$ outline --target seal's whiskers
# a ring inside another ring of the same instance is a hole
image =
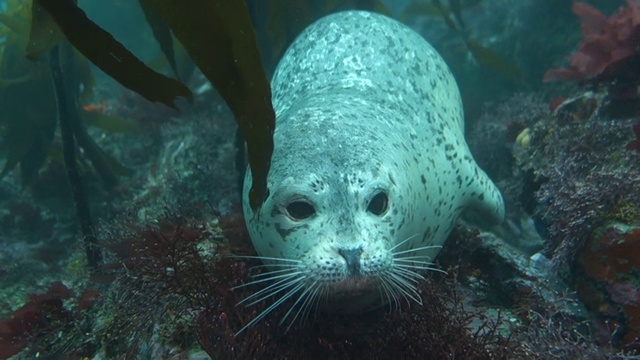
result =
[[[398,255],[402,255],[403,254],[417,252],[422,250],[435,249],[440,249],[443,247],[439,245],[428,245],[430,246],[425,246],[421,247],[413,248],[397,252],[393,252],[394,257]],[[398,246],[394,246],[395,249]]]
[[[379,276],[381,288],[385,290],[384,291],[389,301],[389,303],[391,303],[391,299],[393,299],[393,304],[392,308],[396,310],[398,310],[401,308],[399,299],[398,298],[398,294],[394,287],[394,285],[385,277],[387,276],[381,276],[380,278]]]
[[[412,235],[407,238],[406,239],[399,242],[389,249],[389,250],[392,254],[394,251],[395,250],[404,244],[412,239],[413,239],[419,235],[420,234],[415,234],[413,235]]]
[[[415,262],[419,262],[421,263],[433,265],[434,264],[428,261],[431,259],[431,256],[425,255],[415,255],[413,256],[406,256],[395,258],[394,261]]]
[[[293,286],[287,293],[264,310],[253,319],[245,325],[235,334],[236,336],[246,329],[246,328],[250,327],[262,319],[272,311],[299,291],[305,287],[304,283],[301,281],[305,278],[298,278],[293,281],[289,282],[285,288],[286,289]],[[254,304],[260,301],[260,300],[252,302],[248,305]],[[274,294],[270,294],[266,297],[272,296]],[[277,290],[279,292],[284,289]]]
[[[308,303],[306,300],[298,311],[295,316],[291,321],[287,329],[288,330],[291,326],[295,322],[299,315],[301,315],[301,321],[304,323],[310,313],[312,308],[318,308],[321,298],[326,297],[327,293],[326,291],[326,287],[324,287],[319,284],[314,284],[315,288],[311,294],[308,298]]]
[[[291,269],[287,269],[288,272],[280,275],[272,276],[275,273],[279,273],[282,271],[276,271],[267,273],[263,276],[260,274],[251,277],[256,279],[240,285],[233,287],[232,290],[245,287],[250,286],[264,282],[272,281],[278,279],[289,278],[300,273],[298,272],[292,272]],[[276,285],[275,283],[271,285]]]
[[[286,330],[288,331],[303,310],[305,310],[317,295],[318,287],[318,279],[314,283],[307,287],[283,317],[280,321],[280,325],[284,324],[284,323],[289,316],[296,307],[300,301],[304,300],[296,312],[295,315],[288,325]]]
[[[317,302],[322,290],[318,280],[310,285],[306,284],[307,275],[303,272],[298,270],[299,260],[254,256],[233,256],[240,258],[259,259],[265,261],[265,265],[257,265],[251,269],[266,268],[270,270],[250,276],[252,280],[231,289],[235,289],[272,282],[270,284],[241,300],[237,305],[252,306],[273,297],[279,296],[276,300],[238,331],[236,335],[258,322],[290,298],[298,297],[280,321],[282,325],[290,316],[294,316],[286,330],[301,316],[305,317]]]
[[[424,281],[425,277],[417,271],[435,271],[445,273],[445,271],[434,267],[434,263],[430,262],[431,256],[427,255],[415,255],[422,250],[438,249],[442,247],[438,245],[433,245],[425,246],[398,251],[401,246],[417,235],[413,235],[395,245],[389,250],[393,258],[393,262],[390,269],[378,277],[381,290],[388,299],[390,304],[393,303],[393,307],[400,308],[400,303],[398,297],[401,296],[408,302],[411,300],[422,305],[422,299],[417,289],[417,285],[420,281]]]
[[[267,260],[267,261],[286,262],[298,263],[301,261],[299,260],[290,259],[273,257],[262,256],[240,255],[229,255],[227,256],[231,258],[250,259],[256,259],[264,261]],[[260,266],[262,265],[257,265]]]
[[[418,276],[422,277],[422,279],[424,279],[422,276],[412,271],[411,271],[407,269],[412,269],[423,270],[439,272],[445,274],[447,274],[447,272],[443,270],[429,266],[421,265],[398,264],[397,264],[395,265],[399,268],[403,268],[405,271],[409,271]]]
[[[402,275],[407,279],[417,284],[420,281],[425,280],[425,279],[422,275],[411,270],[409,270],[401,268],[398,268],[394,270],[400,275]]]
[[[263,278],[267,277],[268,278],[264,280],[268,280],[273,279],[272,275],[282,273],[289,274],[293,273],[291,271],[292,266],[288,266],[284,269],[276,270],[252,275],[250,276],[254,279]],[[249,284],[253,284],[253,281],[249,283],[244,284],[246,285]]]
[[[300,282],[304,280],[304,276],[299,276],[296,274],[284,278],[268,286],[245,298],[236,305],[239,305],[245,303],[250,300],[252,301],[246,305],[250,306],[284,291]],[[265,279],[255,283],[269,280],[270,279]],[[262,295],[266,293],[266,295]],[[254,298],[258,297],[258,299]]]
[[[397,271],[391,270],[387,278],[390,282],[400,293],[405,299],[408,303],[410,299],[419,304],[422,305],[422,300],[420,296],[417,291],[416,286],[409,283],[407,281],[402,274],[395,272]]]

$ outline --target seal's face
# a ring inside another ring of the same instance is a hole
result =
[[[350,173],[300,174],[301,176],[283,178],[281,182],[273,185],[271,195],[254,221],[265,223],[252,229],[261,229],[259,233],[251,234],[256,249],[260,256],[269,258],[268,262],[279,269],[285,264],[291,264],[291,269],[299,274],[299,283],[312,295],[325,297],[323,304],[339,311],[361,311],[382,305],[378,294],[384,293],[385,277],[393,273],[393,253],[395,249],[397,223],[403,220],[399,210],[402,206],[395,197],[397,193],[392,175],[387,172],[378,171],[374,173]],[[282,261],[273,259],[287,259]]]
[[[244,302],[251,303],[272,296],[284,299],[291,297],[295,303],[292,308],[296,315],[307,312],[309,307],[318,306],[340,312],[358,312],[370,310],[389,302],[398,307],[400,298],[421,302],[413,284],[423,277],[414,270],[429,268],[429,261],[438,249],[432,246],[421,248],[415,246],[412,226],[405,226],[414,202],[403,195],[398,186],[403,185],[386,166],[380,165],[371,171],[343,173],[335,172],[312,173],[290,172],[299,175],[280,178],[271,175],[269,187],[272,192],[258,214],[246,213],[250,234],[260,258],[268,264],[270,271],[255,280],[261,283],[268,278],[273,281],[270,285],[247,298]]]

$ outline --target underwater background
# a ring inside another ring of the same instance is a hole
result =
[[[316,358],[321,359],[400,358],[447,359],[640,359],[640,55],[640,0],[466,0],[342,1],[250,0],[244,1],[79,0],[0,0],[0,359],[193,359]],[[314,314],[290,327],[279,322],[289,307],[283,306],[240,334],[235,333],[276,299],[249,306],[236,305],[256,288],[239,286],[256,274],[257,260],[236,257],[255,255],[241,212],[240,185],[247,163],[255,175],[253,206],[259,206],[266,194],[261,181],[268,169],[273,114],[268,82],[283,52],[303,28],[326,14],[348,9],[363,9],[383,13],[408,25],[435,47],[452,70],[464,99],[466,139],[476,160],[503,193],[508,217],[502,225],[487,229],[462,218],[435,261],[447,274],[429,273],[418,287],[424,306],[406,303],[399,310],[381,309],[361,315]],[[229,51],[223,38],[242,45],[240,54]],[[254,95],[247,98],[247,83]]]

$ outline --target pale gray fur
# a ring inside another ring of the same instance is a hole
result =
[[[294,269],[305,277],[301,280],[309,286],[322,286],[318,292],[326,298],[327,307],[347,311],[366,310],[407,295],[400,292],[389,295],[388,290],[379,288],[379,278],[399,263],[393,253],[422,248],[405,254],[430,260],[436,256],[463,210],[470,208],[482,214],[493,223],[500,223],[505,215],[502,197],[492,182],[474,161],[464,139],[464,120],[459,92],[453,76],[441,57],[422,37],[407,27],[382,15],[358,11],[348,11],[327,16],[307,28],[290,47],[281,61],[272,80],[273,102],[276,112],[275,147],[272,166],[268,178],[269,196],[257,215],[247,203],[251,174],[247,173],[243,198],[246,222],[255,248],[261,257],[299,260]],[[286,207],[291,201],[307,201],[315,207],[315,214],[308,219],[295,221],[287,214]],[[370,200],[380,190],[389,196],[388,210],[380,216],[367,211]],[[357,273],[351,272],[339,250],[361,249]],[[279,262],[265,259],[271,265]]]

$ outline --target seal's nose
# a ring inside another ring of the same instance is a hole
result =
[[[359,274],[360,270],[360,257],[362,253],[362,247],[351,249],[338,249],[338,254],[342,256],[345,260],[347,264],[348,271],[352,274]]]

